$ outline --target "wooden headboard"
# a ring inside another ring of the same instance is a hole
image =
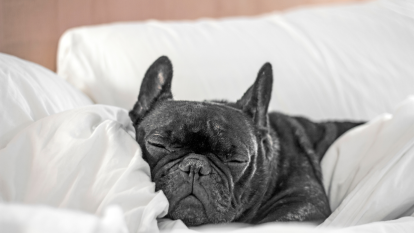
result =
[[[54,71],[56,70],[56,55],[58,40],[65,30],[76,26],[99,24],[120,21],[145,20],[150,19],[169,20],[192,19],[203,17],[217,18],[230,16],[255,15],[305,5],[363,1],[364,0],[0,0],[0,52],[14,55],[19,57],[42,65]]]

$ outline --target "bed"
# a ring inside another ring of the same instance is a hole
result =
[[[242,232],[258,231],[271,232],[414,232],[414,173],[414,18],[414,6],[410,1],[378,0],[365,2],[310,6],[252,16],[238,16],[234,11],[231,17],[194,19],[195,15],[186,15],[187,19],[132,21],[124,17],[122,22],[77,26],[63,31],[53,55],[43,54],[36,58],[4,50],[0,55],[0,229],[5,232],[225,232],[229,231]],[[348,132],[335,142],[326,153],[322,162],[323,180],[332,210],[331,216],[319,225],[271,223],[259,226],[228,224],[217,226],[210,225],[188,229],[181,221],[164,218],[168,210],[168,202],[162,192],[156,192],[150,176],[149,166],[142,158],[128,114],[136,100],[141,81],[148,66],[161,55],[169,56],[174,66],[173,94],[175,99],[197,100],[212,99],[236,100],[253,81],[257,71],[264,62],[271,62],[274,70],[274,84],[270,110],[306,116],[314,120],[337,119],[367,120],[367,123]],[[56,73],[54,64],[47,62],[56,58]]]

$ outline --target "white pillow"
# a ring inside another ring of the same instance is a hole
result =
[[[0,53],[0,130],[0,148],[3,148],[16,133],[32,122],[49,115],[77,107],[92,104],[92,101],[80,91],[74,88],[49,70],[34,63],[28,62],[13,56]]]
[[[255,80],[259,68],[267,61],[272,62],[274,75],[273,93],[270,109],[295,114],[301,114],[317,119],[337,118],[362,119],[370,119],[380,113],[390,111],[392,107],[414,91],[414,20],[403,13],[413,16],[414,11],[409,1],[388,1],[384,0],[350,5],[343,5],[296,10],[285,13],[277,13],[259,17],[216,20],[205,19],[197,21],[167,22],[154,21],[122,23],[83,27],[69,30],[61,37],[58,56],[58,74],[85,93],[97,103],[108,104],[131,109],[136,100],[141,80],[150,64],[161,55],[166,55],[173,61],[174,73],[172,92],[176,99],[200,100],[207,99],[222,99],[237,100]]]

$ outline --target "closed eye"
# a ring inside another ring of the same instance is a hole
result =
[[[167,149],[166,148],[163,144],[156,142],[151,141],[147,141],[147,142],[149,145],[163,149]]]
[[[240,165],[244,164],[248,162],[247,160],[239,159],[235,158],[237,159],[232,159],[228,161],[227,162],[227,163]]]

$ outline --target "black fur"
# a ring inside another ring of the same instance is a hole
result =
[[[168,217],[182,220],[188,225],[197,225],[209,223],[238,222],[255,224],[276,221],[322,221],[331,213],[328,200],[323,187],[320,162],[329,147],[341,134],[363,122],[313,122],[305,118],[288,116],[277,112],[267,113],[273,85],[272,68],[268,62],[261,68],[255,82],[237,102],[213,101],[196,102],[188,101],[174,101],[171,94],[172,66],[167,57],[161,57],[150,66],[143,80],[137,102],[129,113],[136,130],[136,139],[143,151],[143,157],[150,165],[152,178],[156,185],[156,190],[162,190],[170,203]]]

